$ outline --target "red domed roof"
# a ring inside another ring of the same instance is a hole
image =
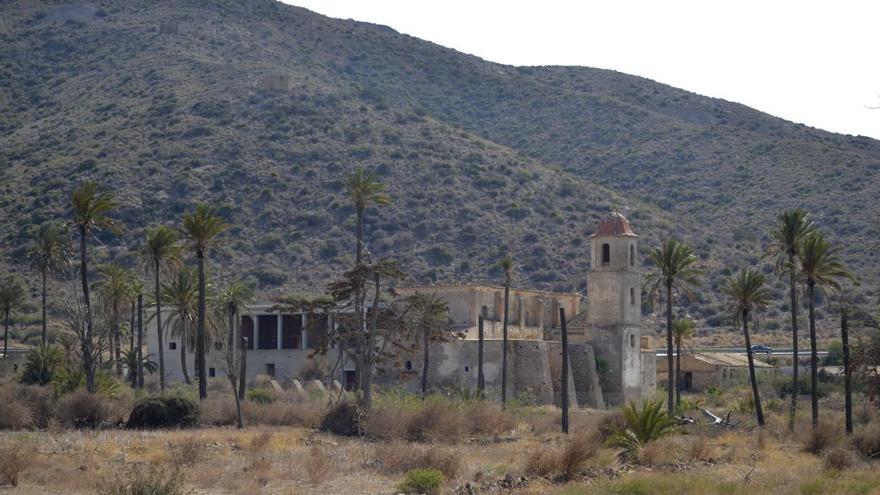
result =
[[[601,220],[598,226],[590,237],[619,235],[624,236],[637,236],[632,229],[627,219],[621,214],[617,212],[613,212],[608,216]]]

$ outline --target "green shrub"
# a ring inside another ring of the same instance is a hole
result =
[[[663,411],[664,401],[658,400],[645,399],[637,403],[632,402],[622,408],[626,428],[616,428],[606,441],[607,446],[622,448],[620,455],[621,460],[632,461],[637,458],[639,450],[646,444],[672,432],[676,423]]]
[[[431,494],[437,493],[444,480],[443,474],[439,470],[431,468],[417,468],[407,472],[403,481],[396,486],[397,490],[404,493]]]
[[[324,417],[320,425],[320,430],[343,436],[356,436],[361,434],[361,413],[358,407],[353,401],[343,400],[337,403]]]
[[[246,398],[251,401],[263,404],[268,404],[274,402],[275,398],[271,391],[265,388],[253,388],[246,391]]]
[[[63,353],[59,348],[50,346],[41,346],[31,349],[28,353],[23,368],[23,372],[20,378],[21,384],[38,385],[46,385],[52,381],[56,373],[62,368],[65,359]]]
[[[190,427],[197,423],[199,413],[197,404],[191,400],[186,398],[173,396],[155,396],[145,398],[136,403],[130,414],[127,427],[144,429],[178,427]]]

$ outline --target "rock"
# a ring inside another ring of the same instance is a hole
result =
[[[297,379],[293,379],[290,383],[290,388],[296,392],[304,392],[304,389],[302,383],[298,380]]]
[[[283,390],[282,386],[275,380],[273,379],[268,381],[272,389],[277,392],[282,392]]]
[[[306,390],[310,393],[315,392],[326,393],[326,389],[321,381],[317,380],[310,380],[306,386]]]

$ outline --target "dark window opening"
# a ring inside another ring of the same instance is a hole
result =
[[[258,349],[278,349],[277,333],[278,327],[278,315],[258,315],[257,319],[258,327]]]
[[[630,346],[634,348],[635,346],[635,337],[634,335],[630,335]]]
[[[176,350],[177,346],[176,342],[169,342],[169,350]]]
[[[606,243],[602,245],[602,264],[609,264],[610,262],[610,245]]]
[[[345,390],[350,391],[355,390],[357,384],[357,380],[356,371],[344,371],[345,385]]]
[[[325,314],[312,314],[314,313],[308,315],[308,340],[307,344],[309,349],[316,349],[321,348],[327,345],[329,325],[329,317]]]
[[[407,371],[411,371],[413,367],[412,362],[408,360],[405,364],[405,368]]]
[[[208,376],[213,378],[214,377],[216,376],[216,371],[214,367],[209,367],[208,372]]]
[[[465,366],[464,369],[464,370],[466,373],[469,372],[469,366]]]
[[[630,303],[631,305],[635,305],[635,290],[634,288],[630,288]]]
[[[275,375],[275,364],[273,363],[266,363],[265,367],[266,369],[266,374],[269,376],[274,377]]]
[[[222,349],[222,343],[220,342],[214,342],[213,346],[215,351],[221,351]]]
[[[484,305],[481,308],[481,313],[480,313],[484,319],[488,319],[488,307]]]
[[[630,266],[634,266],[635,264],[635,249],[634,245],[630,245],[629,250],[629,258]]]
[[[247,339],[247,349],[251,350],[254,349],[254,322],[252,317],[248,315],[243,315],[241,321],[241,336]]]
[[[297,349],[301,348],[303,321],[301,313],[296,315],[282,315],[282,349]]]

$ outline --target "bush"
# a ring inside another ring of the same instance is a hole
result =
[[[127,428],[140,428],[144,429],[178,427],[190,427],[197,423],[199,413],[197,404],[190,399],[172,396],[157,396],[145,398],[137,402],[132,410],[127,424]]]
[[[332,468],[332,460],[328,454],[319,446],[312,446],[307,457],[303,463],[309,482],[314,485],[319,484],[327,478]]]
[[[817,428],[813,428],[806,434],[806,438],[803,442],[803,447],[805,451],[818,455],[831,445],[838,434],[833,428],[826,424],[820,424]]]
[[[324,417],[320,425],[320,430],[343,436],[356,436],[361,434],[361,411],[353,401],[343,400],[337,403]]]
[[[10,384],[6,384],[0,387],[0,429],[20,429],[29,427],[32,423],[31,416],[31,412],[27,404],[19,398],[15,392],[16,387]]]
[[[428,468],[421,468],[408,471],[405,475],[404,481],[397,485],[397,490],[406,493],[429,494],[437,493],[444,480],[443,474],[439,470]]]
[[[626,425],[625,429],[616,428],[606,441],[607,445],[624,449],[620,454],[621,461],[632,461],[636,459],[641,448],[648,443],[671,433],[674,428],[674,421],[668,417],[663,409],[664,404],[662,400],[645,399],[638,403],[631,403],[621,408]]]
[[[0,486],[6,485],[17,486],[20,471],[28,464],[29,453],[20,442],[14,442],[10,444],[0,445],[0,459],[3,459],[0,463]]]
[[[422,445],[397,441],[399,442],[381,443],[374,451],[373,465],[377,467],[386,474],[401,473],[418,468],[432,468],[440,471],[446,478],[451,479],[456,477],[462,466],[461,455],[456,449]]]
[[[257,403],[266,404],[274,402],[275,400],[274,394],[268,389],[260,387],[261,388],[252,388],[246,391],[246,399]]]
[[[438,441],[448,443],[453,443],[459,440],[466,428],[465,420],[462,414],[450,403],[443,401],[437,400],[426,403],[424,407],[413,415],[408,424],[406,432],[408,439],[412,441]]]
[[[64,362],[64,355],[60,348],[49,346],[41,346],[31,349],[27,354],[20,380],[22,384],[43,385],[47,385],[53,380],[57,371],[60,370]]]
[[[526,473],[541,476],[546,476],[557,473],[567,479],[572,478],[583,465],[587,461],[596,455],[599,450],[598,437],[594,434],[582,434],[571,437],[564,446],[542,446],[536,450],[528,457],[525,468]]]
[[[480,401],[474,404],[467,412],[467,420],[472,434],[497,436],[515,429],[516,423],[513,417],[499,406]]]
[[[853,447],[863,456],[867,458],[875,458],[880,457],[880,422],[875,421],[855,431],[852,440]]]
[[[60,423],[78,428],[95,428],[105,421],[108,415],[108,408],[105,402],[105,398],[99,394],[90,394],[84,389],[79,389],[61,397],[56,405],[56,410],[55,417]]]
[[[144,471],[136,470],[130,471],[125,479],[118,479],[103,491],[103,495],[184,495],[183,477],[180,471],[176,470],[169,474],[160,468],[152,468]]]
[[[824,457],[823,462],[826,469],[844,470],[852,468],[856,462],[852,451],[846,448],[840,447],[834,447],[826,451]]]

